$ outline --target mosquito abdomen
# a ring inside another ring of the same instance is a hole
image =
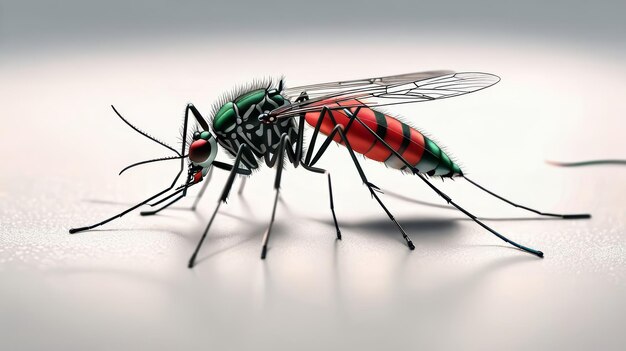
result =
[[[336,124],[327,115],[324,119],[320,128],[320,132],[326,135],[330,134],[336,125],[347,126],[350,119],[348,115],[357,112],[357,117],[409,163],[421,173],[446,177],[450,177],[463,174],[459,166],[451,160],[449,156],[433,141],[414,128],[393,117],[372,109],[364,107],[353,107],[359,104],[349,101],[339,103],[326,104],[330,108],[341,106],[353,106],[342,109],[335,109],[331,112]],[[388,166],[397,169],[406,170],[406,165],[379,140],[368,131],[366,127],[357,122],[353,122],[348,130],[346,135],[350,144],[355,151],[370,159],[384,163]],[[315,127],[320,117],[320,112],[311,112],[306,114],[306,122]],[[333,140],[343,144],[337,134]]]

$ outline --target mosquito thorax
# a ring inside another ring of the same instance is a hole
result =
[[[213,122],[213,126],[216,132],[232,133],[241,124],[248,121],[253,117],[258,121],[260,115],[264,114],[268,114],[271,110],[289,103],[277,90],[256,89],[243,94],[235,98],[234,101],[229,101],[222,105],[214,117]]]
[[[282,134],[287,133],[293,136],[297,132],[296,123],[290,119],[281,120],[280,123],[268,123],[260,117],[266,116],[274,109],[291,104],[288,100],[284,97],[278,89],[260,88],[247,91],[226,102],[218,109],[213,118],[213,129],[219,143],[232,155],[236,155],[238,148],[245,143],[250,149],[244,153],[243,162],[250,168],[258,168],[256,160],[265,154],[274,152]]]
[[[268,124],[274,123],[276,121],[276,117],[270,115],[270,111],[265,111],[259,115],[258,118],[258,119],[261,123]]]

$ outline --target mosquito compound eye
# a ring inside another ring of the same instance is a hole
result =
[[[212,148],[211,143],[206,140],[202,139],[198,139],[193,142],[190,146],[189,151],[189,159],[196,163],[202,163],[208,159],[211,154]]]
[[[201,134],[201,133],[197,131],[193,133],[193,140],[198,140],[200,138]]]

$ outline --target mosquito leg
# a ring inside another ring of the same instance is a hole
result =
[[[337,234],[337,239],[342,240],[341,232],[339,228],[334,208],[334,202],[332,188],[332,184],[331,177],[329,172],[323,169],[309,166],[302,162],[302,167],[311,172],[318,173],[326,173],[328,176],[328,186],[331,212],[336,230]]]
[[[76,228],[72,228],[69,230],[70,234],[92,229],[96,227],[100,226],[120,217],[155,199],[173,189],[184,169],[184,158],[181,158],[181,161],[179,171],[170,185],[170,186],[158,193],[128,209],[109,218],[95,224],[83,227]],[[183,124],[183,132],[182,130],[183,140],[184,140],[187,132],[188,124],[188,116],[189,106],[188,106],[185,113]],[[184,155],[186,146],[183,142],[181,149],[182,149],[179,155]],[[127,122],[115,111],[124,121],[136,130],[138,130],[133,126]],[[185,193],[186,188],[182,191]],[[139,132],[143,134],[145,133]]]
[[[582,219],[591,218],[591,214],[560,214],[546,213],[521,205],[515,203],[499,195],[494,193],[478,184],[465,176],[462,177],[473,185],[487,193],[515,207],[524,209],[525,210],[544,216],[559,217],[565,219]]]
[[[214,161],[213,163],[213,167],[210,168],[206,178],[205,177],[204,183],[195,200],[191,208],[192,211],[195,211],[208,185],[213,173],[214,168],[224,169],[229,171],[233,169],[233,166],[222,162]],[[249,175],[252,173],[246,169],[236,169],[236,172],[241,175]]]
[[[284,159],[285,149],[290,146],[290,141],[288,136],[285,132],[281,137],[278,153],[275,155],[275,159],[269,163],[277,162],[276,167],[276,175],[274,184],[275,194],[272,211],[270,222],[267,229],[264,234],[262,242],[261,259],[265,259],[267,254],[267,247],[275,217],[278,199],[280,194],[280,185],[282,177],[283,165]]]
[[[485,224],[472,214],[457,204],[448,196],[436,187],[417,170],[414,166],[410,164],[396,151],[391,147],[379,136],[370,128],[357,117],[353,116],[354,119],[364,127],[391,152],[397,157],[423,181],[449,204],[450,204],[456,208],[482,227],[490,232],[502,240],[522,250],[535,255],[541,258],[544,256],[543,252],[524,246],[512,241]]]
[[[333,219],[337,234],[337,239],[341,241],[341,232],[338,225],[334,208],[334,204],[332,188],[332,183],[330,173],[323,169],[310,166],[307,161],[302,162],[302,156],[304,133],[303,129],[305,122],[305,115],[301,113],[299,120],[299,124],[298,139],[296,143],[296,150],[291,161],[296,168],[301,162],[302,167],[311,172],[318,173],[327,173],[328,177],[329,194],[330,202],[330,207]],[[308,100],[308,96],[304,91],[298,99]],[[319,131],[321,123],[317,123],[314,133],[316,136]],[[315,142],[313,139],[310,145],[310,150],[312,151]],[[311,155],[309,152],[308,158],[310,159]]]
[[[327,173],[328,177],[329,194],[330,202],[330,207],[332,214],[333,219],[337,234],[337,239],[340,240],[342,239],[341,233],[338,225],[336,216],[334,208],[333,194],[332,189],[332,184],[331,177],[330,173]]]
[[[177,190],[162,198],[155,202],[148,204],[149,206],[153,207],[158,205],[168,200],[185,191],[186,189],[181,188]],[[194,184],[190,184],[187,188],[193,185]]]
[[[157,210],[149,211],[144,211],[140,213],[142,216],[146,216],[153,215],[167,208],[178,201],[186,196],[187,190],[190,187],[196,184],[191,182],[190,176],[187,181],[187,185],[179,189],[154,203],[148,205],[153,207],[166,201],[177,195],[180,195],[172,201],[163,206]]]
[[[317,122],[310,140],[306,156],[304,163],[309,166],[313,166],[321,156],[321,154],[318,150],[317,157],[313,157],[313,160],[311,161],[316,140],[321,128],[324,118],[330,118],[333,125],[337,124],[332,114],[331,110],[326,107],[324,107],[321,111]],[[327,148],[330,143],[333,139],[332,137],[327,137],[320,148],[320,150]],[[344,128],[344,133],[347,133],[351,126],[352,122],[351,119]],[[359,112],[360,108],[359,106],[355,112],[355,116]],[[301,124],[304,123],[304,116],[301,116]]]
[[[531,253],[543,259],[544,255],[542,251],[535,250],[519,244],[507,238],[482,222],[475,216],[460,206],[455,203],[451,198],[441,191],[436,187],[420,173],[417,173],[417,176],[421,179],[432,189],[447,202],[456,208],[482,227],[490,232],[502,240],[522,250]]]
[[[181,199],[186,196],[186,189],[182,189],[150,205],[151,206],[155,206],[159,204],[168,200],[182,191],[183,195],[180,196],[175,199],[162,207],[156,210],[152,211],[145,211],[140,214],[144,216],[153,215],[159,212],[180,200]],[[200,113],[193,104],[188,104],[186,108],[185,115],[186,120],[188,117],[188,113],[191,112],[194,117],[203,128],[209,128],[206,124],[205,120]],[[203,195],[208,185],[212,175],[213,167],[211,167],[207,176],[204,180],[204,183],[202,187],[191,208],[192,211],[195,211],[199,202]],[[186,133],[185,131],[183,134],[183,139]]]
[[[192,211],[195,211],[200,199],[204,193],[212,176],[213,168],[210,168],[206,178],[205,177],[204,183],[198,195],[195,200],[193,205],[191,208]],[[159,209],[152,211],[145,211],[140,213],[144,216],[153,215],[165,209],[178,201],[186,196],[183,194],[173,200]],[[162,199],[150,205],[151,206],[155,206],[159,204],[168,200],[181,192],[187,189],[181,189]],[[189,186],[189,187],[195,185],[195,183]]]
[[[309,166],[302,162],[302,167],[311,172],[318,173],[326,173],[328,177],[328,185],[330,205],[331,212],[333,220],[336,230],[336,236],[338,240],[342,240],[342,235],[338,225],[336,214],[334,208],[334,198],[332,188],[332,184],[330,172],[323,169]]]
[[[177,197],[173,199],[175,200],[170,201],[170,202],[160,208],[156,210],[148,211],[143,211],[139,213],[143,216],[147,216],[154,215],[163,210],[167,208],[180,200],[185,197],[184,195],[180,195]]]
[[[414,250],[415,246],[404,230],[384,204],[380,199],[376,193],[376,192],[381,190],[378,187],[368,181],[364,172],[360,165],[352,148],[347,138],[343,132],[343,128],[340,124],[336,129],[341,138],[344,142],[357,169],[364,183],[368,188],[372,196],[374,197],[381,207],[386,213],[390,219],[396,226],[405,240],[410,250]]]
[[[164,190],[141,202],[118,214],[100,222],[96,223],[92,225],[76,228],[71,228],[68,233],[72,234],[77,233],[82,231],[89,230],[107,223],[115,219],[119,218],[128,213],[147,203],[152,200],[164,194],[172,188],[170,186]]]
[[[265,259],[266,258],[267,250],[267,246],[271,232],[271,231],[275,217],[276,210],[278,197],[279,197],[279,188],[275,188],[275,197],[274,199],[272,213],[270,222],[268,227],[264,234],[262,244],[261,259]]]
[[[333,139],[334,133],[330,136],[326,137],[322,145],[314,157],[313,157],[313,152],[315,145],[316,138],[319,133],[324,118],[330,118],[332,123],[336,125],[336,122],[332,114],[328,108],[323,108],[313,131],[313,135],[310,141],[305,160],[302,163],[303,168],[316,173],[327,173],[328,177],[329,189],[330,207],[337,233],[337,239],[342,240],[341,232],[339,228],[334,209],[334,202],[332,190],[332,183],[330,173],[323,169],[314,167],[313,166],[327,148]],[[301,158],[302,154],[303,132],[300,128],[299,141],[296,156]],[[303,113],[300,117],[300,124],[301,128],[305,122],[305,116]],[[353,121],[350,121],[344,130],[344,133],[348,131]],[[308,95],[303,92],[300,97],[304,96],[304,99],[308,100]],[[314,161],[311,161],[312,156]],[[358,113],[359,107],[356,112]]]
[[[204,182],[193,204],[190,209],[193,211],[196,211],[197,206],[205,191],[207,187],[212,176],[213,171],[213,167],[211,167],[208,172],[207,176],[203,182]]]
[[[371,194],[375,199],[391,220],[396,226],[405,240],[410,250],[414,250],[415,246],[404,230],[377,195],[376,192],[381,190],[376,186],[369,182],[348,140],[344,133],[344,127],[341,125],[336,125],[328,136],[326,140],[313,159],[316,160],[326,151],[330,141],[332,141],[335,134],[338,134],[344,143],[361,178],[364,183],[368,188]]]
[[[209,126],[204,118],[194,105],[190,103],[187,106],[185,114],[187,114],[190,110],[196,120],[205,131],[209,131]],[[196,211],[197,206],[205,191],[208,185],[212,175],[213,167],[211,167],[203,185],[195,200],[191,208],[192,211]],[[183,143],[185,143],[185,139],[183,139]]]
[[[247,149],[247,144],[241,144],[239,148],[232,168],[221,195],[219,199],[216,207],[198,243],[196,248],[191,256],[188,264],[188,268],[193,268],[198,253],[206,237],[211,226],[220,207],[222,203],[225,203],[227,199],[231,189],[234,182],[235,177],[238,173],[241,160],[243,152]]]
[[[189,111],[191,111],[193,115],[196,120],[205,131],[206,131],[210,130],[208,124],[204,118],[201,114],[193,104],[189,103],[186,108],[185,115],[186,116],[187,116]],[[185,141],[185,139],[182,140]]]
[[[316,173],[326,173],[328,177],[328,185],[330,205],[331,212],[333,220],[336,230],[336,236],[338,240],[341,240],[342,238],[341,232],[339,228],[337,219],[336,214],[334,208],[334,200],[332,188],[332,184],[330,172],[326,171],[326,170],[314,167],[308,166],[304,163],[302,163],[303,168],[304,168],[308,171]]]

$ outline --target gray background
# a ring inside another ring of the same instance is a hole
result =
[[[135,44],[194,38],[228,38],[234,36],[242,36],[259,39],[266,35],[284,34],[293,40],[323,39],[332,42],[347,34],[354,34],[362,38],[383,37],[387,40],[428,37],[435,38],[442,33],[457,36],[508,36],[538,38],[572,44],[577,43],[605,49],[623,49],[625,3],[621,1],[436,1],[391,0],[376,2],[350,1],[291,1],[271,0],[260,2],[214,1],[109,1],[105,2],[61,0],[53,2],[24,0],[11,2],[3,1],[0,25],[2,45],[10,49],[17,48],[29,50],[83,48],[105,43],[115,45],[125,41]]]
[[[417,348],[434,349],[622,349],[626,307],[624,168],[617,166],[565,169],[545,165],[546,158],[568,161],[599,158],[624,158],[624,84],[626,80],[624,2],[441,2],[387,1],[376,4],[343,1],[238,3],[162,2],[2,2],[0,6],[0,163],[0,349],[7,349],[262,349]],[[335,242],[324,178],[287,167],[268,259],[259,261],[260,241],[271,209],[273,170],[264,169],[252,176],[242,196],[234,194],[218,216],[194,271],[184,266],[212,210],[226,175],[217,172],[197,213],[186,211],[192,200],[151,219],[132,214],[92,232],[69,236],[67,228],[91,223],[126,208],[164,187],[176,170],[173,164],[148,165],[117,178],[117,170],[134,161],[167,155],[164,150],[133,133],[116,118],[108,106],[113,103],[134,123],[172,144],[176,142],[185,103],[194,102],[205,115],[223,91],[254,78],[286,76],[287,84],[293,85],[442,68],[497,73],[503,82],[482,92],[450,100],[388,109],[434,137],[458,160],[466,173],[495,191],[527,205],[554,212],[592,212],[593,219],[586,221],[544,220],[507,206],[461,181],[436,182],[447,194],[513,239],[546,252],[543,261],[512,249],[453,210],[423,205],[413,200],[443,204],[419,179],[399,174],[372,161],[361,161],[370,179],[386,191],[385,201],[418,246],[412,253],[361,184],[344,148],[334,146],[320,164],[332,172],[336,190],[336,209],[345,240]]]

